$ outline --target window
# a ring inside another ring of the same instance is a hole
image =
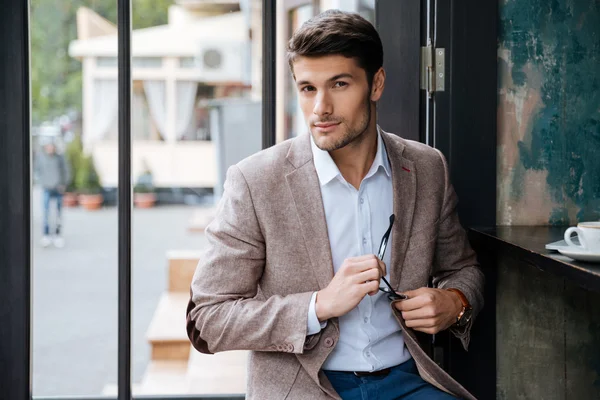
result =
[[[111,68],[117,67],[117,57],[97,57],[96,59],[96,63],[97,67],[102,68],[112,67]]]
[[[162,65],[162,61],[163,61],[161,57],[134,57],[132,61],[132,66],[138,68],[160,68]]]
[[[238,5],[164,0],[155,2],[133,2],[130,123],[131,129],[132,239],[131,378],[134,394],[179,395],[244,394],[246,351],[222,360],[191,352],[183,318],[189,294],[190,279],[206,240],[201,230],[220,196],[228,166],[261,149],[261,98],[250,93],[261,93],[261,80],[250,72],[261,65],[253,63],[250,47],[260,48],[261,14],[259,1],[242,10]],[[117,393],[118,327],[117,280],[119,264],[118,252],[119,140],[119,111],[117,2],[54,0],[31,0],[33,106],[37,156],[44,156],[44,143],[56,143],[72,175],[62,199],[45,186],[46,175],[40,174],[33,187],[33,278],[34,282],[33,321],[33,395],[38,396],[86,396],[113,395]],[[213,380],[215,373],[228,379]]]
[[[182,68],[194,68],[196,65],[196,61],[194,57],[183,57],[179,58],[179,67]]]

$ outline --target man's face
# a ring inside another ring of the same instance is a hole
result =
[[[358,139],[367,129],[371,121],[372,101],[377,101],[381,94],[371,92],[367,78],[366,71],[357,64],[356,60],[339,55],[318,57],[298,57],[293,63],[293,71],[299,95],[299,102],[307,124],[318,148],[327,151],[333,151],[341,148]]]

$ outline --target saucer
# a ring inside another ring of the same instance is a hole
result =
[[[557,251],[562,248],[570,249],[573,246],[568,245],[566,241],[564,239],[558,241],[546,244],[545,247],[548,250],[552,250]],[[571,237],[574,244],[578,245],[580,244],[577,236]]]
[[[575,260],[581,261],[592,262],[600,262],[600,251],[594,252],[588,250],[582,249],[577,249],[572,247],[568,248],[561,247],[557,249],[562,255],[566,256]]]

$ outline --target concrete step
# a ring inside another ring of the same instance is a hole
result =
[[[167,252],[169,276],[168,290],[171,292],[184,292],[189,295],[192,278],[198,263],[202,255],[202,251],[192,250],[172,250]]]
[[[188,360],[178,360],[176,361],[151,361],[145,372],[141,382],[132,385],[132,394],[136,396],[139,395],[177,395],[189,393],[187,381]],[[107,396],[115,396],[119,393],[117,384],[105,385],[102,395]]]
[[[152,361],[145,372],[144,376],[140,385],[140,394],[155,395],[164,395],[168,394],[173,395],[189,393],[187,381],[188,360],[171,360],[169,361]]]
[[[188,366],[188,385],[190,393],[199,394],[244,394],[246,390],[246,366],[249,352],[245,351],[231,351],[219,353],[212,355],[202,354],[192,349]]]
[[[227,394],[245,394],[246,388],[246,367],[248,351],[232,351],[209,355],[199,353],[192,349],[189,360],[167,360],[151,361],[146,370],[140,383],[132,385],[132,394],[137,395],[171,395],[192,394],[205,395],[216,394],[220,395]],[[117,396],[117,384],[105,385],[103,396]]]
[[[153,361],[164,360],[188,360],[190,353],[190,343],[185,328],[185,323],[186,309],[189,299],[189,293],[178,293],[168,292],[162,294],[147,332],[147,339],[151,346],[151,358]]]

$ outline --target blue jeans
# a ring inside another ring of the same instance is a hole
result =
[[[55,189],[44,189],[43,194],[43,225],[44,235],[48,236],[50,233],[50,225],[49,218],[51,202],[52,200],[56,200],[56,210],[55,229],[54,231],[56,235],[60,235],[61,231],[61,222],[62,200],[63,196],[62,193]]]
[[[378,377],[374,376],[368,377],[357,377],[353,373],[333,371],[323,371],[343,400],[418,400],[422,399],[429,400],[445,400],[456,399],[455,397],[438,389],[422,379],[418,373],[414,360],[410,359],[404,363],[393,368],[387,376]]]

